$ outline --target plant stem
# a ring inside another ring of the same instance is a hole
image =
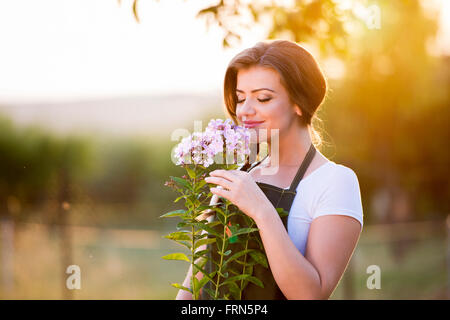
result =
[[[243,283],[244,279],[241,279],[240,289],[239,294],[239,300],[243,300],[242,299]],[[244,265],[243,266],[243,270],[242,274],[245,274],[246,266],[247,254],[248,254],[247,252],[244,256],[244,262],[243,260]],[[248,248],[248,246],[250,234],[247,234],[246,244],[245,245],[245,249],[243,250],[247,250]],[[254,224],[254,222],[253,220],[249,227],[250,228],[252,228]]]
[[[228,204],[226,204],[225,217],[225,225],[224,229],[223,236],[220,261],[218,273],[217,271],[217,280],[215,294],[214,299],[217,300],[219,285],[220,279],[220,275],[222,271],[223,259],[225,246],[226,236],[226,228],[227,220],[228,214],[227,216],[228,210]]]
[[[195,241],[194,242],[195,234],[195,229],[193,225],[192,228],[192,245],[191,250],[192,258],[191,262],[192,272],[192,286],[193,296],[193,300],[196,300],[196,296],[195,283],[194,279],[196,275],[195,276],[194,267],[194,253],[195,253],[194,249],[194,245]]]
[[[191,250],[192,258],[191,262],[192,272],[192,284],[193,300],[197,300],[197,293],[196,291],[194,278],[196,277],[196,273],[194,268],[195,256],[195,228],[193,224],[192,226],[192,245]],[[192,187],[193,191],[194,199],[196,198],[195,196],[195,192],[196,176],[194,176],[193,181]],[[192,217],[195,219],[196,212],[196,208],[195,201],[193,203]],[[194,171],[196,174],[196,167],[195,165]]]

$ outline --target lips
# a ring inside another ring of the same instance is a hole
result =
[[[246,128],[252,128],[258,126],[258,125],[263,123],[266,121],[256,121],[246,120],[248,121],[244,121],[243,123]]]

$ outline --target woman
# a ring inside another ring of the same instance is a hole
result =
[[[261,42],[237,55],[230,63],[225,75],[224,92],[227,111],[235,122],[253,129],[267,129],[269,155],[248,170],[215,170],[205,180],[220,187],[211,188],[212,194],[228,199],[256,222],[268,261],[269,269],[254,270],[265,285],[264,289],[249,283],[241,299],[328,299],[336,287],[345,270],[355,248],[363,225],[363,216],[358,179],[352,169],[329,160],[314,148],[312,141],[314,131],[311,127],[311,121],[326,94],[327,87],[325,78],[317,63],[309,52],[295,43],[283,40]],[[279,130],[279,150],[272,150],[270,132],[275,129]],[[274,207],[282,207],[289,212],[289,217],[281,218]],[[176,299],[192,299],[190,293],[180,290]],[[189,270],[183,285],[188,287],[192,270]],[[196,275],[201,278],[200,272]]]

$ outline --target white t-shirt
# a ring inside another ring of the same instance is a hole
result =
[[[332,161],[328,161],[313,171],[301,180],[296,190],[297,193],[292,204],[288,218],[287,226],[289,236],[299,251],[304,255],[311,222],[317,217],[325,215],[346,215],[357,219],[363,227],[363,213],[358,178],[353,170],[343,165],[337,164]]]

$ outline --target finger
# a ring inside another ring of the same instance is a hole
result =
[[[208,183],[219,185],[226,189],[231,190],[232,184],[229,180],[219,177],[206,177],[205,180]]]
[[[237,170],[230,170],[229,173],[230,171],[233,175],[238,176],[248,176],[249,174],[248,172]]]
[[[233,182],[236,177],[235,174],[232,173],[231,170],[214,170],[208,175],[216,177],[221,177],[226,179],[232,182]]]
[[[224,198],[230,201],[232,201],[231,198],[231,192],[227,190],[219,188],[212,188],[210,189],[211,193],[212,193],[216,195]]]

